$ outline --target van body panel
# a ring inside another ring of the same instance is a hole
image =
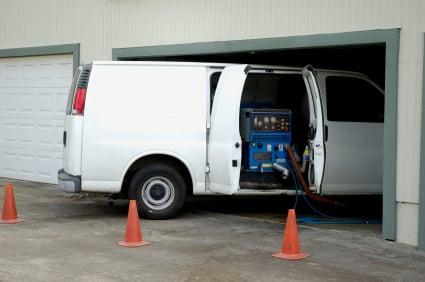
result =
[[[99,184],[104,183],[104,192],[115,192],[120,190],[123,170],[131,159],[146,152],[158,150],[178,152],[181,157],[191,164],[194,183],[205,182],[206,148],[207,70],[202,66],[167,66],[135,65],[98,65],[94,64],[87,91],[86,108],[84,115],[82,161],[82,191],[92,191],[95,181]]]
[[[82,186],[82,191],[87,192],[112,193],[119,193],[121,190],[121,181],[117,180],[112,181],[92,180],[85,180],[84,182],[84,186]]]
[[[383,125],[376,123],[351,123],[327,122],[329,138],[327,144],[327,158],[323,194],[355,194],[382,193],[382,187],[383,171],[382,173],[383,153],[382,141],[383,137]]]
[[[174,152],[167,150],[152,150],[150,151],[145,151],[142,153],[137,155],[130,160],[127,164],[122,171],[121,177],[120,179],[120,183],[123,183],[125,175],[132,164],[133,164],[138,160],[143,158],[146,157],[154,155],[160,155],[169,156],[174,158],[180,161],[185,165],[188,170],[190,174],[192,183],[194,184],[193,191],[194,194],[202,192],[205,192],[205,182],[203,178],[201,178],[197,182],[194,173],[193,175],[194,170],[188,161],[181,156],[181,155],[176,152]]]
[[[361,79],[366,81],[384,95],[383,90],[365,76],[358,74],[344,73],[333,71],[323,71],[318,73],[318,80],[320,85],[323,103],[325,111],[325,123],[328,128],[328,139],[326,142],[326,168],[324,177],[322,194],[333,195],[376,194],[382,194],[383,168],[383,140],[384,122],[364,122],[330,121],[327,118],[327,103],[326,78],[331,76],[356,78]]]

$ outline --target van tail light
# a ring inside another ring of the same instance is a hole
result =
[[[84,114],[84,112],[86,93],[87,89],[85,88],[77,88],[77,89],[74,96],[73,106],[74,114]]]
[[[81,65],[77,70],[74,77],[70,90],[68,97],[66,111],[66,115],[83,115],[85,108],[85,103],[87,92],[88,85],[92,67],[91,63],[85,65]]]

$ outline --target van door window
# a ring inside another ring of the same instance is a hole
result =
[[[212,109],[212,107],[215,95],[216,90],[221,73],[222,72],[215,72],[210,75],[210,112]]]
[[[367,122],[382,123],[384,120],[384,94],[372,84],[366,80],[354,77],[332,76],[326,77],[326,94],[327,116],[328,121],[351,122]]]

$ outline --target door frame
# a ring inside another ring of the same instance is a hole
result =
[[[418,247],[420,250],[425,251],[425,162],[420,162],[419,199],[419,203],[418,230],[419,228],[418,237]],[[425,160],[425,32],[424,35],[424,43],[423,47],[424,51],[423,60],[423,69],[422,92],[422,108],[421,131],[421,141],[420,160]]]
[[[47,46],[26,47],[20,48],[0,49],[0,58],[22,57],[37,56],[53,55],[68,54],[72,54],[73,58],[73,74],[80,64],[80,46],[79,42],[74,44],[51,45]]]
[[[396,240],[396,172],[397,150],[397,124],[398,102],[398,79],[400,28],[393,29],[373,30],[335,33],[253,39],[210,42],[154,46],[119,48],[112,49],[112,60],[119,60],[141,58],[145,59],[171,56],[188,55],[219,54],[241,52],[275,50],[284,50],[304,48],[333,47],[356,45],[385,44],[385,113],[384,136],[383,183],[383,218],[382,237],[387,240]],[[421,175],[425,174],[424,168]]]

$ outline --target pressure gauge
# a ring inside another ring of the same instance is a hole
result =
[[[272,116],[274,117],[271,117],[271,122],[274,123],[276,122],[276,117]]]
[[[266,116],[265,118],[264,116],[264,121],[265,123],[269,123],[270,119],[270,118]]]

